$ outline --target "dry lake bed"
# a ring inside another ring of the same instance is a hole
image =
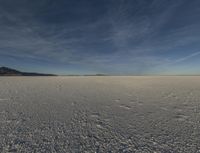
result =
[[[118,77],[104,76],[100,77],[83,77],[0,77],[0,152],[5,153],[9,152],[38,153],[122,153],[200,153],[200,77],[196,76],[156,76]]]

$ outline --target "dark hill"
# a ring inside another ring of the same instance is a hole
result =
[[[6,67],[0,67],[0,76],[56,76],[52,74],[47,74],[35,73],[23,72],[13,69]]]

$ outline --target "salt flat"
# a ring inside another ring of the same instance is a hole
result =
[[[158,76],[116,77],[107,76],[99,77],[92,77],[0,77],[0,152],[57,152],[62,153],[69,152],[76,153],[81,152],[94,153],[119,152],[130,153],[134,152],[139,153],[196,153],[200,152],[200,77],[196,76]]]

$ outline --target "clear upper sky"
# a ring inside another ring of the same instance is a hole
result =
[[[0,0],[0,66],[6,66],[26,71],[31,71],[64,74],[84,74],[99,73],[127,75],[131,74],[135,75],[154,74],[200,74],[200,0]]]

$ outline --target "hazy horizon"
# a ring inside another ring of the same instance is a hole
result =
[[[191,1],[187,0],[130,0],[71,0],[67,1],[63,0],[58,1],[46,0],[38,0],[32,1],[22,0],[18,1],[0,0],[0,66],[4,66],[16,69],[21,71],[56,74],[61,75],[80,75],[95,74],[118,75],[200,75],[200,13],[200,1],[196,0]]]

